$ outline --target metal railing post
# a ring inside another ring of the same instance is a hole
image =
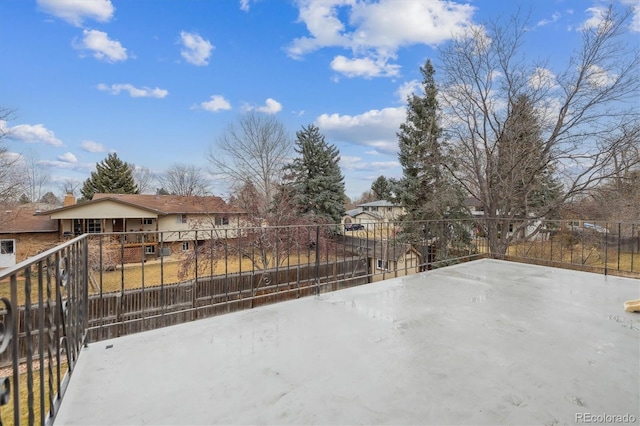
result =
[[[319,238],[320,234],[320,227],[316,226],[315,252],[315,273],[316,289],[315,294],[318,295],[320,294],[320,242]]]

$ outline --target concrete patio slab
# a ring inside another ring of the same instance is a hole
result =
[[[55,425],[130,424],[403,424],[579,424],[594,416],[622,416],[640,423],[640,314],[624,312],[624,301],[640,297],[640,280],[492,260],[480,260],[415,275],[244,311],[91,344],[82,352]]]

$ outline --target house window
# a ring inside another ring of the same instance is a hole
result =
[[[75,235],[79,235],[83,233],[83,227],[82,220],[80,219],[74,219],[73,222],[73,231]]]
[[[0,254],[14,254],[14,240],[0,240]]]
[[[177,221],[178,223],[187,224],[187,215],[185,214],[180,214],[178,215],[177,216]]]
[[[216,216],[215,219],[215,225],[219,226],[220,225],[229,225],[229,218],[226,216]]]
[[[144,218],[143,220],[143,224],[146,225],[153,225],[153,219],[151,218]]]
[[[377,259],[377,269],[386,270],[388,270],[388,261],[384,261],[380,259]]]
[[[145,246],[145,254],[155,254],[155,246],[151,245],[153,246]]]
[[[182,242],[182,251],[188,251],[189,249],[189,242]]]
[[[88,219],[87,222],[87,232],[90,233],[98,233],[102,232],[101,224],[101,220],[99,219]]]

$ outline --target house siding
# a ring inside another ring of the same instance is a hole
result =
[[[76,219],[80,218],[85,219],[120,218],[126,219],[137,218],[156,218],[157,214],[149,210],[134,207],[108,200],[102,202],[84,205],[80,204],[71,209],[54,212],[50,214],[51,219]]]

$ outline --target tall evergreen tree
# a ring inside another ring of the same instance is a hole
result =
[[[405,208],[405,221],[437,219],[448,217],[461,217],[464,213],[464,198],[459,187],[455,185],[446,172],[445,166],[451,167],[446,155],[442,129],[439,123],[439,108],[437,98],[438,92],[434,78],[435,70],[428,59],[424,66],[420,68],[423,78],[422,84],[424,93],[422,97],[412,93],[408,99],[406,121],[400,125],[400,131],[397,135],[399,139],[399,159],[403,172],[402,178],[397,182],[395,190],[398,202]]]
[[[371,190],[375,195],[378,200],[390,200],[393,198],[391,182],[385,176],[381,175],[372,183]]]
[[[91,172],[91,176],[84,183],[80,191],[84,201],[92,200],[94,193],[134,194],[140,193],[139,192],[134,180],[132,168],[128,163],[124,162],[118,157],[116,153],[110,153],[107,158],[96,164],[96,172]]]
[[[292,192],[293,203],[297,208],[300,214],[323,217],[333,222],[339,222],[344,214],[346,197],[345,192],[344,178],[339,167],[340,154],[335,146],[327,143],[324,137],[314,125],[309,125],[296,133],[297,139],[294,149],[298,156],[292,163],[286,167],[287,173],[288,186]]]
[[[529,98],[524,95],[518,95],[511,104],[509,115],[505,122],[503,130],[498,139],[496,145],[497,157],[493,164],[488,165],[490,171],[493,171],[494,179],[491,187],[499,216],[508,218],[538,216],[540,208],[546,208],[551,204],[557,204],[556,200],[562,195],[562,184],[554,177],[555,165],[543,142],[540,121]],[[550,219],[552,215],[547,214],[545,218]]]

